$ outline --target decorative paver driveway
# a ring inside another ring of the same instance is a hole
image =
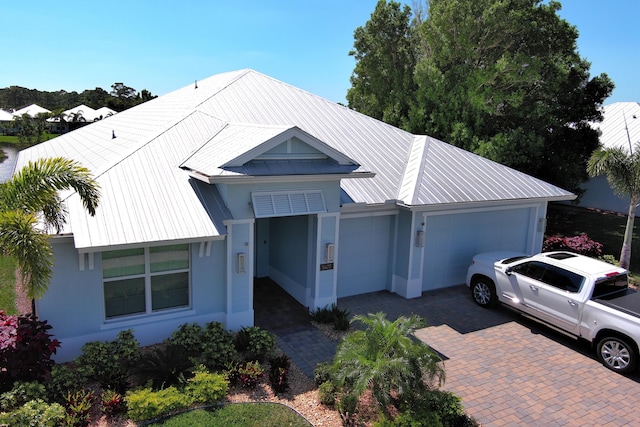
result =
[[[364,314],[385,311],[390,319],[414,313],[425,318],[429,326],[416,335],[445,358],[446,380],[444,388],[460,396],[467,412],[485,426],[611,426],[640,425],[640,379],[639,375],[622,376],[606,369],[595,359],[588,346],[545,328],[506,309],[490,310],[482,309],[474,304],[465,285],[438,291],[427,292],[420,298],[410,300],[385,292],[340,299],[338,306],[351,310],[352,314]]]

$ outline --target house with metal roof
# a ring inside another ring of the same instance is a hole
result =
[[[514,250],[533,253],[541,249],[548,201],[571,200],[575,195],[545,182],[424,135],[414,135],[257,72],[242,70],[213,76],[20,152],[17,168],[41,157],[62,156],[74,159],[92,171],[101,187],[101,201],[95,217],[87,216],[76,193],[63,194],[69,218],[64,229],[50,237],[56,259],[49,291],[37,303],[38,314],[53,326],[52,332],[63,343],[57,358],[65,361],[77,355],[85,341],[113,339],[120,330],[132,328],[142,345],[160,342],[182,323],[220,321],[231,330],[254,324],[254,278],[270,277],[305,307],[312,309],[328,306],[343,297],[385,290],[413,299],[426,291],[463,283],[468,264],[475,253],[490,250]]]
[[[629,152],[635,149],[636,144],[640,143],[640,102],[617,102],[603,106],[603,121],[591,125],[600,131],[600,144],[605,148],[620,147]],[[615,194],[608,183],[606,174],[591,178],[580,186],[584,191],[578,201],[578,206],[628,214],[630,201],[629,197],[621,197]],[[636,216],[640,216],[640,212],[636,212]]]

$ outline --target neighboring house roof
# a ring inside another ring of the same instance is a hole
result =
[[[634,146],[640,142],[640,103],[636,102],[616,102],[603,107],[603,120],[599,123],[595,123],[592,125],[595,129],[599,129],[601,133],[600,137],[600,141],[603,146],[607,148],[616,147],[621,147],[628,151],[629,145]]]
[[[94,119],[99,118],[103,119],[109,116],[116,114],[117,112],[114,110],[105,106],[104,106],[95,110],[95,115]]]
[[[499,202],[524,199],[567,200],[575,197],[571,193],[527,175],[429,137],[417,136],[251,70],[241,70],[213,76],[117,114],[106,121],[99,121],[20,152],[17,168],[39,157],[64,156],[76,160],[93,172],[102,188],[100,206],[95,217],[87,216],[76,194],[68,197],[69,225],[64,232],[73,232],[76,248],[88,250],[157,241],[213,238],[226,233],[220,223],[231,215],[220,203],[216,187],[203,185],[194,176],[214,182],[216,176],[236,177],[277,174],[301,174],[300,164],[282,163],[276,169],[266,167],[257,160],[274,154],[270,150],[287,135],[292,135],[317,151],[317,158],[304,160],[319,173],[344,174],[365,179],[341,179],[342,201],[366,204],[400,203],[418,208],[448,204]],[[215,209],[202,201],[218,201]]]
[[[2,110],[0,110],[0,121],[12,121],[13,119],[13,115],[10,113],[6,111]]]
[[[32,117],[36,117],[38,114],[43,113],[50,113],[50,110],[48,110],[35,104],[32,104],[28,106],[13,112],[13,116],[21,116],[26,113],[27,114],[28,114]]]

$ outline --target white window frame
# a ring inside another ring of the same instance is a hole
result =
[[[143,247],[145,273],[139,274],[104,278],[104,264],[101,269],[102,279],[103,314],[106,322],[122,320],[145,316],[153,315],[175,311],[180,311],[188,309],[192,307],[191,261],[191,249],[189,244],[186,244],[188,256],[188,267],[184,269],[162,271],[160,272],[151,272],[151,247]],[[140,312],[107,317],[106,309],[105,286],[106,283],[131,279],[144,278],[145,306],[145,312]],[[185,305],[154,310],[152,306],[152,296],[151,281],[152,277],[168,275],[179,273],[187,273],[188,289],[188,303]]]

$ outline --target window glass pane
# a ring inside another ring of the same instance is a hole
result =
[[[131,276],[145,273],[144,248],[132,249],[102,252],[102,264],[103,278],[111,278],[116,277]]]
[[[189,277],[187,272],[182,273],[178,273],[155,276],[151,277],[152,306],[152,310],[159,310],[169,308],[187,306],[189,305]]]
[[[189,269],[189,248],[188,244],[183,244],[181,245],[177,245],[154,247],[150,247],[150,259],[151,265],[150,270],[152,273],[156,272],[178,270]]]
[[[104,283],[104,293],[106,317],[108,318],[145,312],[145,280],[143,276],[139,278],[113,281]]]

